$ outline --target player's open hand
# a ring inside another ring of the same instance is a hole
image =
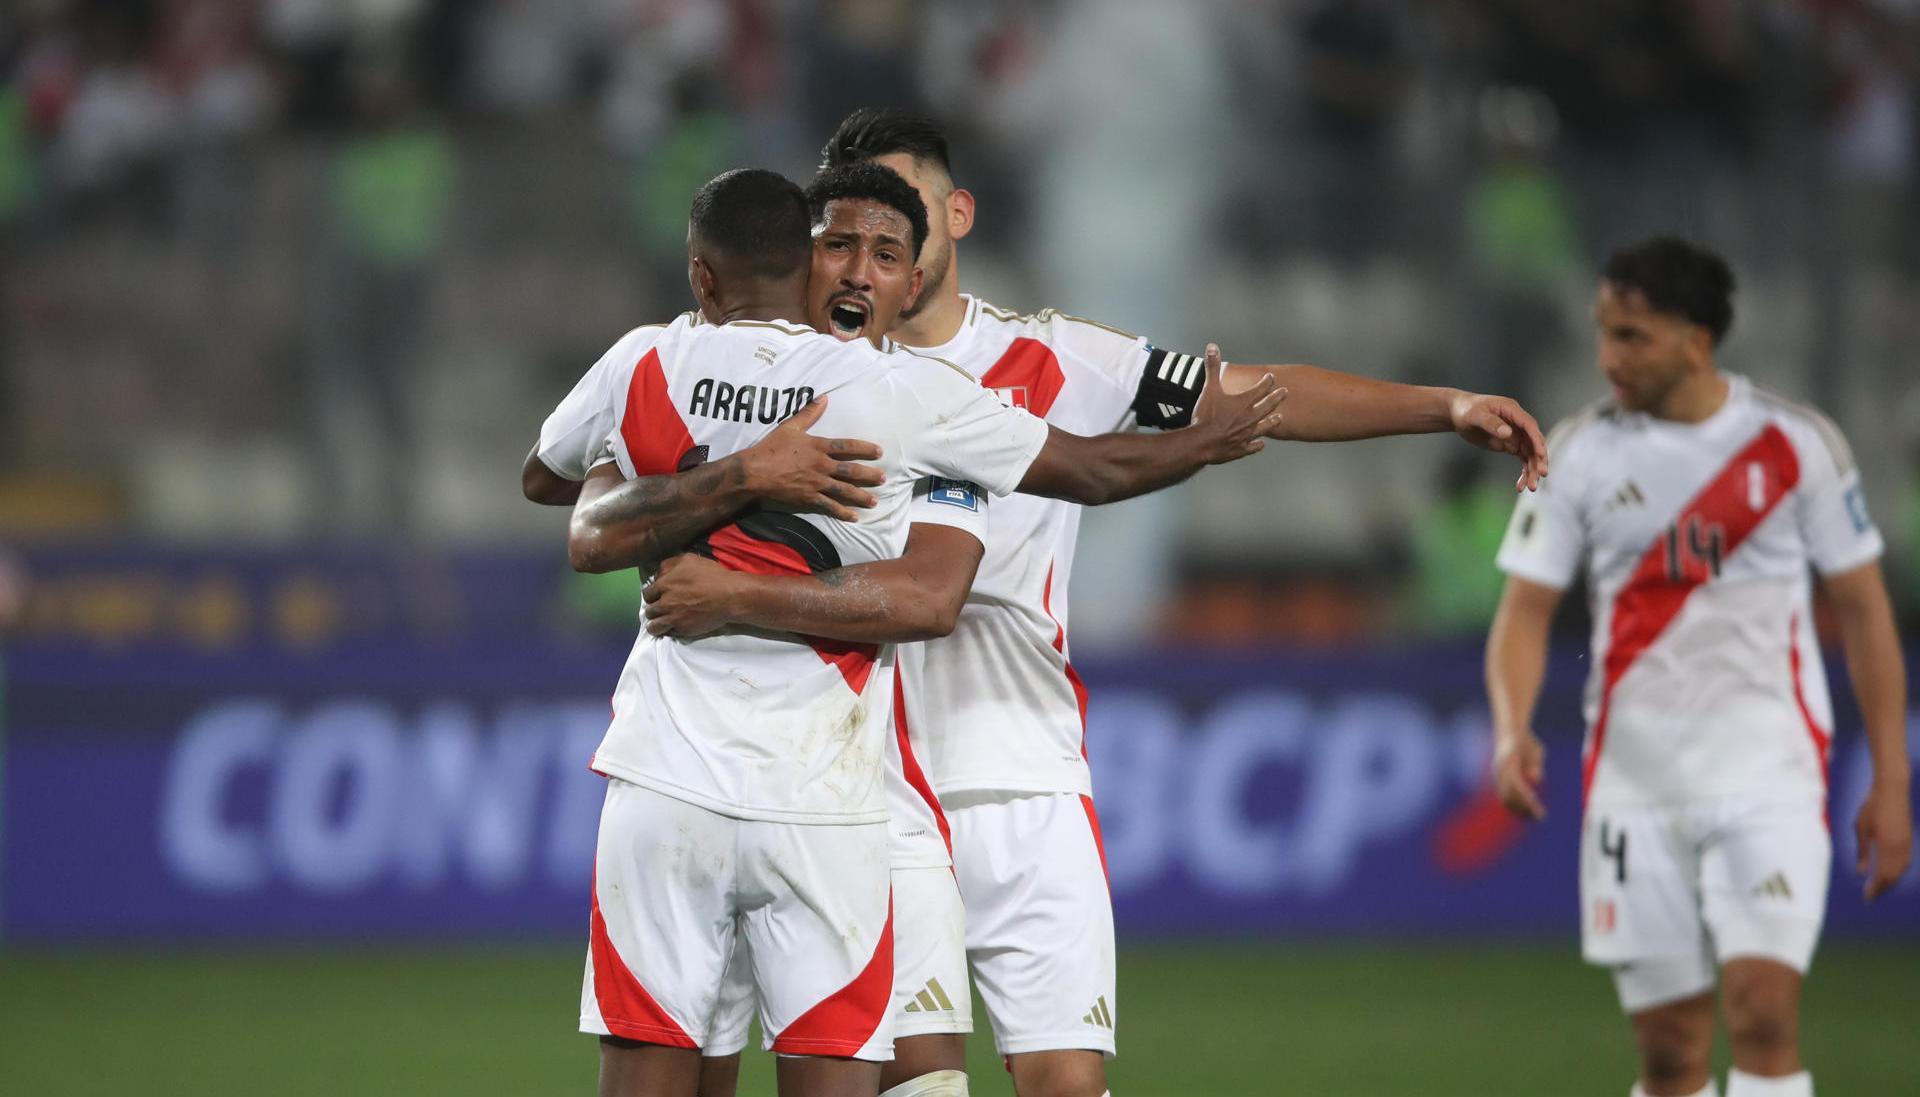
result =
[[[1264,446],[1263,437],[1278,430],[1282,420],[1280,405],[1288,393],[1271,374],[1263,374],[1249,389],[1236,393],[1228,393],[1223,382],[1224,369],[1219,346],[1208,343],[1204,355],[1205,384],[1189,430],[1200,432],[1195,436],[1206,443],[1209,464],[1222,464],[1259,452]]]
[[[1501,736],[1497,742],[1492,763],[1492,774],[1496,792],[1504,806],[1516,816],[1529,821],[1545,819],[1546,809],[1540,790],[1544,775],[1545,746],[1529,731],[1516,736]]]
[[[1548,473],[1548,455],[1546,443],[1534,418],[1515,401],[1505,397],[1462,392],[1452,400],[1449,408],[1454,431],[1469,443],[1481,448],[1519,457],[1524,465],[1516,485],[1516,490],[1537,490],[1540,482]]]
[[[856,462],[878,460],[882,454],[881,446],[857,439],[816,437],[807,432],[824,412],[828,398],[820,397],[807,404],[757,443],[740,454],[749,489],[763,501],[793,512],[821,513],[842,521],[856,521],[858,510],[874,507],[876,500],[865,488],[882,484],[886,477],[881,468]]]
[[[1864,893],[1867,900],[1872,901],[1889,891],[1906,871],[1911,861],[1913,841],[1913,824],[1909,792],[1906,782],[1876,781],[1856,819],[1855,828],[1858,845],[1857,869],[1866,879]]]
[[[651,635],[691,639],[709,634],[731,623],[728,606],[735,573],[720,564],[699,555],[683,554],[665,559],[642,591],[646,609],[646,629]]]

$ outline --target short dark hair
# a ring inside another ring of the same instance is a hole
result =
[[[899,108],[868,108],[856,109],[840,123],[822,150],[821,170],[899,152],[908,154],[918,161],[932,162],[951,178],[948,141],[945,127],[933,118]]]
[[[806,196],[812,221],[817,224],[824,215],[827,204],[837,200],[867,200],[887,206],[901,213],[910,224],[913,258],[917,261],[929,231],[927,210],[916,189],[892,169],[868,160],[824,168],[807,188]]]
[[[782,278],[810,269],[811,226],[806,199],[799,186],[779,173],[762,169],[734,169],[711,180],[696,193],[689,215],[692,237],[710,260],[724,264],[728,271],[754,277]]]
[[[1614,250],[1601,273],[1604,280],[1620,289],[1638,292],[1654,310],[1683,318],[1709,329],[1716,346],[1730,329],[1734,316],[1732,297],[1736,282],[1727,261],[1711,250],[1674,236],[1658,236]]]

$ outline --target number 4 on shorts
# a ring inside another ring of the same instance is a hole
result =
[[[1613,829],[1609,820],[1602,819],[1597,836],[1601,855],[1614,861],[1615,869],[1616,883],[1624,884],[1627,874],[1627,836],[1623,830],[1617,833]]]

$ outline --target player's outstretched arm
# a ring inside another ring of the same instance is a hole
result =
[[[1208,381],[1190,426],[1155,436],[1128,431],[1087,438],[1052,428],[1047,442],[1018,485],[1019,492],[1096,505],[1124,500],[1181,482],[1207,465],[1225,463],[1260,451],[1263,438],[1281,427],[1280,403],[1288,394],[1270,377],[1264,377],[1232,394],[1220,384],[1222,366],[1217,345],[1208,344],[1205,359]]]
[[[1873,783],[1855,824],[1858,841],[1858,871],[1866,877],[1865,896],[1872,901],[1893,887],[1910,864],[1912,853],[1911,766],[1906,739],[1906,680],[1899,639],[1880,564],[1876,562],[1823,580],[1841,635],[1849,673],[1866,729],[1873,765]]]
[[[764,576],[733,571],[703,557],[687,555],[667,559],[644,590],[649,633],[692,640],[732,624],[794,632],[851,642],[882,643],[919,641],[950,634],[969,593],[983,550],[982,542],[965,530],[934,523],[912,524],[905,550],[900,558],[854,565],[807,576]]]
[[[1287,417],[1271,436],[1283,440],[1318,442],[1355,440],[1386,436],[1453,431],[1474,446],[1519,457],[1524,467],[1517,487],[1533,490],[1549,469],[1546,442],[1534,418],[1510,398],[1472,393],[1457,389],[1395,383],[1303,364],[1265,365],[1230,364],[1224,370],[1225,387],[1232,392],[1250,387],[1264,377],[1272,377],[1293,394]]]
[[[537,504],[552,506],[571,506],[577,501],[581,488],[581,482],[568,479],[551,470],[538,456],[539,448],[537,444],[528,454],[523,464],[521,485],[524,497]]]
[[[1531,722],[1545,674],[1550,622],[1563,594],[1559,589],[1510,576],[1489,634],[1485,656],[1485,676],[1494,731],[1492,775],[1497,794],[1512,814],[1533,821],[1544,818],[1547,811],[1540,790],[1544,774],[1544,747],[1532,731]]]
[[[857,462],[879,459],[881,447],[858,439],[816,437],[806,432],[826,409],[824,397],[807,405],[754,445],[738,453],[682,472],[624,480],[615,464],[595,468],[578,493],[568,535],[569,558],[577,571],[602,572],[637,567],[650,569],[754,505],[763,503],[797,512],[821,513],[843,521],[857,520],[857,510],[874,507],[876,499],[863,488],[885,482],[881,469]]]

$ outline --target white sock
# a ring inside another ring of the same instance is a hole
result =
[[[1696,1093],[1687,1097],[1719,1097],[1719,1092],[1715,1081],[1710,1077],[1705,1087]],[[1644,1090],[1637,1082],[1630,1092],[1630,1097],[1649,1097]]]
[[[967,1097],[969,1092],[967,1076],[964,1071],[944,1070],[918,1076],[883,1092],[878,1097]]]
[[[1736,1069],[1731,1069],[1728,1076],[1727,1097],[1813,1097],[1814,1092],[1811,1074],[1805,1070],[1792,1075],[1772,1078],[1751,1075]]]

